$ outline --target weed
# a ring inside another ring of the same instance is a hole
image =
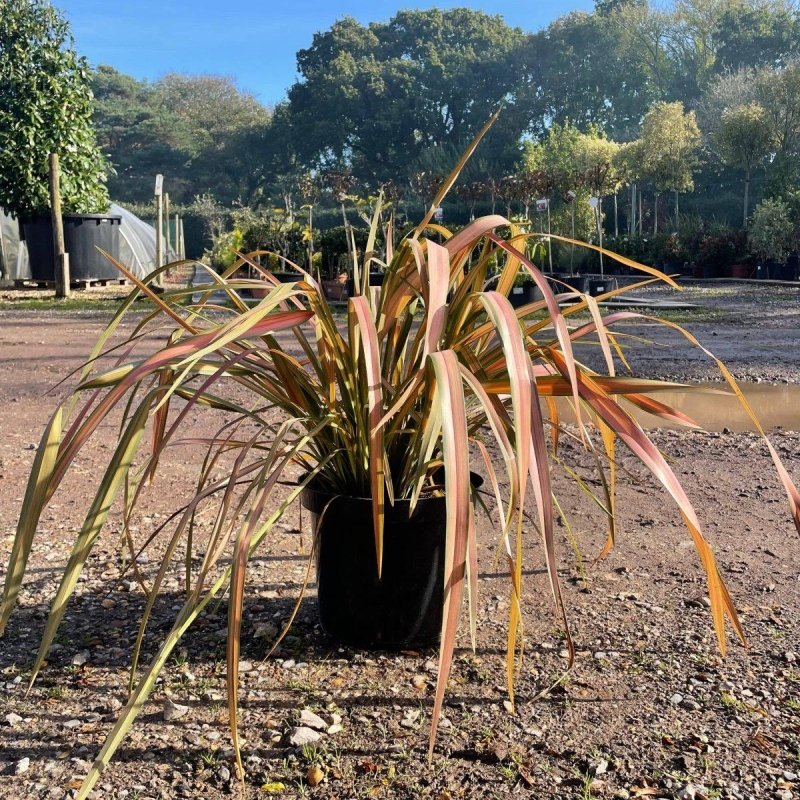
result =
[[[200,754],[200,759],[205,767],[212,769],[219,765],[219,755],[215,750],[207,749]]]
[[[737,712],[746,712],[751,710],[745,703],[739,700],[731,693],[726,691],[721,691],[720,698],[723,706],[728,709]]]

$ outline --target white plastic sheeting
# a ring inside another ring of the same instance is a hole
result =
[[[108,214],[121,216],[120,231],[120,261],[141,279],[155,268],[156,252],[156,230],[126,209],[116,204],[111,204]],[[27,279],[31,276],[25,244],[20,241],[17,222],[0,208],[0,281],[7,283],[17,280]],[[166,244],[162,237],[163,249],[167,260],[173,260],[177,258],[174,252],[167,253]]]

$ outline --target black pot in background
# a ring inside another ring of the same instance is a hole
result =
[[[800,254],[796,253],[792,253],[786,260],[787,280],[796,281],[800,276]]]
[[[608,277],[603,278],[593,278],[588,280],[588,291],[591,296],[596,297],[609,291],[614,287],[614,280]]]
[[[426,647],[437,644],[441,634],[446,528],[446,501],[444,497],[421,498],[410,517],[410,500],[396,500],[394,506],[386,502],[382,575],[378,581],[370,498],[337,497],[307,486],[301,493],[301,504],[311,512],[312,529],[317,537],[315,553],[319,612],[322,629],[337,641],[357,647],[387,649]],[[483,479],[473,474],[472,485],[478,487]]]
[[[384,272],[371,272],[369,278],[369,286],[382,286],[384,278]],[[348,278],[346,286],[347,286],[347,292],[349,297],[355,296],[355,282],[353,278]]]
[[[534,302],[542,297],[541,293],[534,282],[527,282],[517,286],[513,286],[508,298],[513,308],[518,308]]]
[[[98,251],[98,247],[118,259],[120,251],[120,231],[121,217],[117,215],[65,214],[63,218],[64,241],[66,250],[69,255],[71,280],[116,279],[122,277],[116,267]],[[54,254],[51,216],[39,216],[23,222],[22,227],[28,252],[32,279],[42,281],[54,281]]]
[[[588,276],[563,274],[558,274],[554,276],[567,286],[553,282],[553,286],[555,293],[562,293],[571,290],[587,294],[589,286],[589,281]]]
[[[706,279],[716,279],[724,276],[725,268],[724,264],[715,263],[713,264],[705,264],[703,270],[703,277]]]

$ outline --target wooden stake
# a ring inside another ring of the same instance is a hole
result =
[[[170,222],[170,206],[169,193],[164,193],[164,214],[166,222],[166,258],[170,260],[170,253],[172,249],[172,242]]]
[[[0,267],[2,267],[3,280],[9,281],[11,277],[10,273],[11,269],[10,265],[8,262],[4,240],[2,232],[2,226],[0,226]]]
[[[55,288],[56,298],[69,298],[70,292],[69,258],[65,252],[60,187],[59,159],[58,154],[51,153],[49,157],[49,176],[52,226],[53,232],[54,267]]]

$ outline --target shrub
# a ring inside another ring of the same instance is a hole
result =
[[[535,527],[572,662],[574,650],[560,594],[555,546],[557,528],[550,474],[566,457],[557,451],[558,420],[543,418],[539,399],[561,395],[574,399],[580,423],[594,420],[602,435],[599,450],[584,430],[583,444],[598,458],[600,505],[609,514],[607,552],[614,543],[614,468],[617,445],[628,447],[676,501],[706,571],[713,623],[723,652],[726,645],[726,617],[743,636],[733,606],[690,501],[668,463],[618,399],[672,420],[688,421],[681,413],[651,399],[648,394],[674,384],[616,376],[609,349],[610,332],[599,313],[578,319],[571,331],[567,319],[597,307],[581,296],[560,307],[546,278],[523,253],[532,236],[497,217],[477,220],[455,236],[438,229],[443,245],[425,237],[434,209],[457,176],[458,166],[440,191],[428,215],[396,249],[379,293],[368,290],[369,256],[357,263],[346,325],[339,325],[318,282],[298,267],[294,283],[279,283],[250,256],[234,261],[222,277],[220,288],[230,297],[230,306],[209,314],[206,297],[194,304],[192,288],[157,295],[149,286],[167,266],[141,281],[117,265],[137,285],[109,325],[78,379],[77,392],[55,411],[44,433],[33,466],[6,577],[0,620],[1,632],[16,601],[40,517],[77,457],[99,428],[120,416],[119,436],[56,593],[32,672],[32,681],[42,667],[85,564],[121,487],[125,498],[125,533],[128,537],[143,486],[157,478],[163,449],[178,441],[199,447],[198,479],[187,502],[147,539],[159,566],[133,648],[130,697],[78,794],[85,799],[142,707],[181,636],[215,598],[227,596],[228,715],[239,769],[238,711],[239,645],[248,562],[292,502],[310,482],[336,496],[370,497],[377,573],[382,565],[385,504],[401,497],[414,503],[424,494],[445,494],[447,535],[444,562],[444,620],[429,745],[432,754],[466,589],[470,622],[475,623],[478,572],[470,452],[486,471],[496,501],[498,541],[505,543],[513,602],[509,603],[507,673],[512,706],[523,584],[523,543]],[[178,573],[186,582],[186,598],[152,662],[139,677],[138,662],[152,607],[170,575]],[[113,350],[129,360],[108,370],[100,357],[126,314],[145,296],[153,307]],[[507,299],[521,268],[529,273],[544,299],[514,310]],[[588,337],[610,354],[605,374],[592,371],[575,358],[573,346]],[[251,309],[239,293],[265,283],[233,277],[244,264],[263,274],[271,292]],[[211,437],[193,438],[192,426],[199,413],[216,415],[220,427]],[[303,349],[303,367],[275,334],[290,330]],[[165,326],[178,326],[154,352],[146,333]],[[500,269],[496,291],[483,291],[492,258]],[[784,471],[782,476],[800,528],[799,496]],[[526,522],[525,499],[532,494],[536,501],[535,526]],[[194,535],[200,518],[213,520],[207,540]],[[642,265],[640,270],[675,285],[668,277]],[[372,242],[379,228],[379,211],[369,233]],[[294,479],[278,494],[277,484]],[[497,448],[494,459],[484,441]]]
[[[766,260],[772,259],[779,262],[784,261],[794,244],[795,227],[790,216],[790,205],[781,199],[763,199],[755,209],[750,222],[750,250],[759,257]]]
[[[108,209],[109,203],[105,182],[108,165],[96,144],[92,123],[92,97],[88,63],[75,52],[67,21],[45,0],[27,0],[23,2],[4,2],[0,8],[0,205],[19,219],[46,213],[50,206],[49,187],[49,154],[56,153],[60,158],[62,205],[64,212],[101,213]]]

